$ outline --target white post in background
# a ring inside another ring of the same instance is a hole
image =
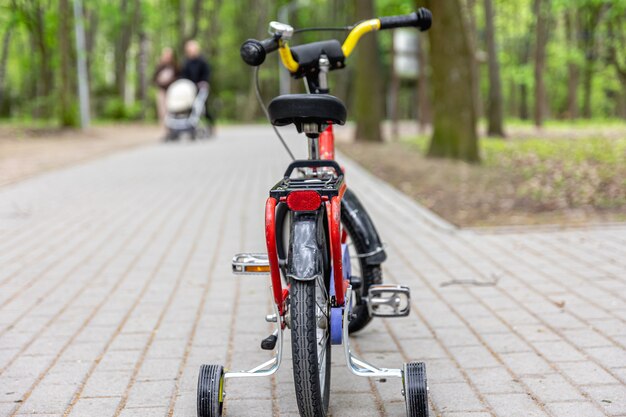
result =
[[[84,130],[90,125],[89,95],[88,78],[86,62],[85,37],[83,22],[82,0],[74,0],[73,4],[74,8],[75,31],[77,60],[78,86],[81,126]]]
[[[287,69],[283,67],[282,63],[279,55],[278,59],[279,63],[279,94],[281,95],[290,94],[291,86],[290,75]],[[279,8],[278,13],[278,21],[282,23],[288,24],[289,17],[289,13],[295,2],[292,2]]]

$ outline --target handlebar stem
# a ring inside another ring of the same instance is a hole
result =
[[[318,61],[318,65],[320,70],[318,76],[319,87],[322,92],[328,94],[328,84],[327,75],[330,69],[330,61],[326,55],[322,55]]]

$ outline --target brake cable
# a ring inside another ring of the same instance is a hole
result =
[[[345,26],[343,27],[314,27],[298,29],[295,29],[293,33],[294,34],[313,31],[350,31],[355,26]]]
[[[260,86],[259,79],[259,66],[254,68],[255,87],[256,97],[267,119],[270,123],[275,133],[281,142],[283,146],[293,161],[297,160],[282,136],[275,125],[271,123],[271,120],[266,106],[261,96]]]

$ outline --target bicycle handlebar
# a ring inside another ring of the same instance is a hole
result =
[[[279,47],[279,38],[274,36],[261,41],[253,39],[246,40],[242,45],[240,49],[240,54],[245,63],[251,66],[259,66],[264,62],[267,54],[276,51]]]
[[[432,21],[432,14],[429,9],[421,8],[416,11],[416,12],[406,15],[388,16],[379,18],[380,22],[380,30],[390,29],[404,27],[417,27],[422,31],[426,31],[431,27]]]
[[[403,27],[414,27],[418,28],[422,31],[426,31],[431,27],[432,21],[432,14],[427,8],[419,8],[416,12],[406,15],[390,16],[367,20],[356,25],[350,32],[343,44],[342,49],[344,56],[347,57],[351,54],[361,37],[367,33],[373,31],[391,29]],[[294,59],[285,40],[281,39],[281,35],[275,35],[267,39],[261,41],[253,39],[249,39],[244,42],[241,47],[240,52],[242,58],[248,65],[255,66],[261,65],[265,60],[267,54],[279,50],[282,63],[291,73],[295,73],[298,69],[298,63]]]

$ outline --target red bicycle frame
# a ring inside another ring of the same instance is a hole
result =
[[[328,232],[333,270],[333,275],[336,291],[335,299],[337,306],[344,306],[344,294],[346,286],[344,282],[342,260],[342,240],[340,216],[341,200],[347,187],[344,182],[339,191],[339,195],[329,199],[325,198],[324,202],[327,214],[329,228]],[[276,238],[276,206],[279,202],[276,198],[270,197],[266,200],[265,217],[265,228],[266,242],[272,286],[273,297],[281,315],[285,313],[285,301],[288,295],[288,289],[283,289],[277,251]],[[329,160],[334,160],[334,137],[332,125],[329,125],[319,136],[320,159]]]
[[[332,124],[331,124],[320,134],[319,139],[320,159],[329,160],[335,160],[334,138],[334,134]]]

